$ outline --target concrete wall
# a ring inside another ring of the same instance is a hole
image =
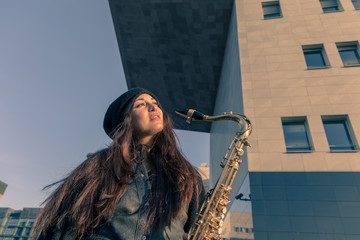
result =
[[[254,125],[254,130],[250,139],[253,147],[248,150],[249,171],[360,171],[360,153],[330,153],[328,144],[320,115],[334,115],[347,114],[351,122],[356,139],[360,140],[360,67],[344,67],[335,42],[360,41],[360,10],[355,10],[350,0],[340,0],[344,10],[340,12],[323,13],[319,0],[280,0],[283,17],[279,18],[264,20],[262,6],[262,0],[236,0],[237,19],[242,82],[244,98],[244,112],[252,121]],[[306,115],[314,147],[314,152],[301,154],[287,154],[282,128],[281,117]],[[329,68],[324,69],[308,70],[303,53],[302,46],[310,44],[323,44],[330,64]]]
[[[225,112],[234,111],[232,112],[243,113],[243,101],[242,88],[238,42],[237,28],[235,7],[234,6],[230,23],[229,30],[223,63],[220,81],[219,85],[214,113],[214,115],[219,115]],[[210,183],[213,187],[220,174],[222,169],[220,165],[232,140],[239,129],[238,125],[232,121],[222,121],[218,122],[213,122],[210,137]],[[247,173],[247,166],[246,153],[242,158],[243,161],[238,172],[237,176],[234,181],[232,195],[231,199],[233,199],[243,180]]]

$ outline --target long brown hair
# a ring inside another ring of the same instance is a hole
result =
[[[49,236],[55,231],[64,231],[70,229],[75,238],[79,239],[92,234],[95,228],[111,219],[113,215],[118,202],[125,192],[133,171],[132,162],[136,157],[136,138],[129,113],[117,130],[112,143],[107,149],[97,152],[82,163],[63,180],[48,186],[47,188],[58,185],[54,192],[44,201],[45,205],[37,219],[32,236],[34,240],[41,230],[44,236]],[[155,227],[161,228],[169,224],[171,219],[175,217],[191,198],[193,194],[198,194],[197,174],[194,168],[182,155],[176,145],[175,135],[169,116],[164,112],[163,116],[164,128],[157,136],[148,156],[154,167],[156,176],[150,200],[152,204],[148,216],[148,231]]]

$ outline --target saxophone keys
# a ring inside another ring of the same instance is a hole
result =
[[[237,170],[238,170],[239,166],[239,163],[237,162],[235,162],[233,166],[234,169]]]
[[[237,154],[238,156],[242,156],[244,154],[244,150],[242,148],[238,148],[236,147]]]

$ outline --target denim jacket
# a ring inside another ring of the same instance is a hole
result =
[[[199,201],[196,200],[196,194],[193,194],[194,196],[186,208],[187,212],[183,210],[179,213],[177,217],[172,219],[170,226],[167,226],[163,229],[153,231],[147,235],[145,231],[147,215],[147,211],[149,207],[148,201],[151,193],[151,185],[148,174],[148,171],[141,160],[133,162],[134,172],[131,183],[129,184],[125,193],[119,201],[116,208],[113,216],[111,220],[95,229],[95,234],[89,236],[84,240],[121,240],[125,239],[138,240],[152,239],[153,240],[182,240],[183,234],[189,231],[191,226],[195,220],[201,203],[204,198],[204,190],[200,175],[199,177],[200,197]],[[68,231],[60,232],[56,230],[50,239],[53,240],[72,240],[74,239]],[[43,240],[41,237],[37,240]]]
[[[100,231],[99,234],[107,239],[130,239],[134,240],[157,239],[173,239],[180,240],[185,232],[184,226],[188,220],[188,215],[184,210],[175,218],[171,220],[171,225],[164,228],[159,231],[153,231],[148,235],[145,234],[146,228],[147,211],[149,208],[149,200],[151,192],[151,184],[149,178],[148,171],[143,163],[141,162],[134,162],[134,173],[132,181],[128,186],[126,191],[118,203],[113,217],[110,222],[100,227]],[[88,239],[91,240],[97,239],[95,235]]]

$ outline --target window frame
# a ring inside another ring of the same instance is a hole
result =
[[[339,152],[358,152],[359,150],[359,145],[356,139],[355,133],[354,132],[348,115],[322,115],[321,117],[327,141],[328,141],[329,151],[334,153]],[[334,148],[339,148],[335,146],[332,150],[331,144],[330,146],[328,135],[326,132],[325,126],[325,122],[343,122],[345,129],[345,133],[348,137],[352,145],[346,147],[351,147],[354,149],[336,149]]]
[[[284,141],[286,149],[286,153],[310,153],[315,151],[314,146],[311,135],[308,123],[307,118],[306,116],[299,116],[295,117],[281,117],[282,127],[284,139]],[[307,150],[303,149],[298,149],[295,147],[288,146],[286,139],[287,138],[285,133],[284,126],[284,125],[293,124],[297,124],[297,123],[303,125],[305,130],[305,134],[307,142],[308,148]]]
[[[344,67],[355,67],[360,66],[360,57],[359,42],[357,41],[350,41],[348,42],[337,42],[336,44],[339,54],[344,65]],[[342,55],[341,52],[346,51],[351,51],[349,50],[353,50],[357,61],[357,63],[351,64],[346,64]]]
[[[360,10],[360,0],[351,0],[352,3],[355,10]]]
[[[321,6],[324,14],[338,12],[344,11],[344,10],[342,6],[340,1],[338,0],[319,0]],[[335,7],[338,9],[333,10],[329,8],[334,8]],[[331,4],[332,1],[335,4]]]
[[[281,18],[283,17],[281,8],[280,3],[280,1],[268,1],[260,3],[262,4],[263,14],[264,20],[272,19]],[[276,7],[274,6],[278,6],[279,12],[269,13],[267,13],[269,10],[269,7]]]
[[[331,68],[330,63],[328,58],[323,44],[313,44],[311,45],[302,45],[302,49],[303,51],[304,57],[307,67],[308,70],[318,69],[322,69]],[[307,53],[318,53],[320,54],[323,61],[323,65],[315,66],[308,65],[310,64],[306,57]]]
[[[8,226],[5,228],[4,229],[2,234],[4,235],[8,235],[13,236],[15,234],[16,230],[16,226]]]

